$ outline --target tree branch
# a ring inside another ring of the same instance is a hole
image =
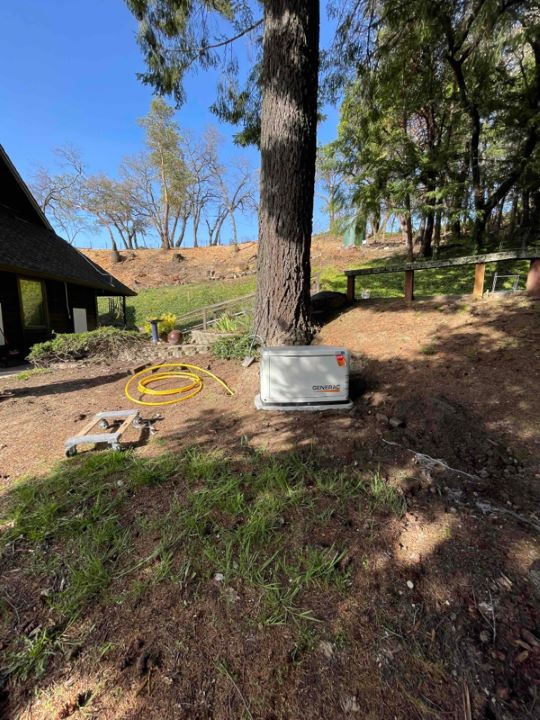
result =
[[[214,44],[204,45],[197,51],[196,55],[200,56],[209,51],[223,47],[232,43],[239,39],[250,32],[263,24],[264,20],[261,19],[254,23],[250,26],[241,31],[236,35]]]

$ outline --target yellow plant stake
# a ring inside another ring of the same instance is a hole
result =
[[[221,379],[209,371],[198,366],[182,363],[162,363],[145,369],[133,375],[125,385],[125,396],[134,403],[145,406],[159,406],[177,403],[193,397],[203,389],[204,382],[199,373],[206,375],[220,384],[229,395],[234,395],[234,391]],[[137,391],[142,395],[166,398],[173,395],[172,399],[158,399],[153,401],[134,398],[130,391],[132,384],[137,380]],[[162,381],[178,379],[186,382],[179,386],[166,388],[151,388],[151,384]],[[167,370],[163,372],[155,372],[164,368],[177,368],[173,370]]]

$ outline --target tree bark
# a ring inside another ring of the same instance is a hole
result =
[[[121,259],[114,236],[110,227],[107,227],[110,236],[111,242],[111,261],[114,265],[114,263],[120,263]]]
[[[421,240],[420,256],[426,258],[431,257],[432,253],[432,242],[434,226],[434,210],[429,210],[426,216],[426,222],[423,234]]]
[[[175,247],[179,248],[182,245],[185,234],[188,218],[189,216],[182,215],[181,219],[180,229],[175,242]]]
[[[426,225],[426,219],[424,215],[422,215],[420,220],[420,224],[418,229],[418,233],[414,241],[415,244],[417,244],[421,245],[423,241],[424,234]]]
[[[233,238],[232,242],[236,247],[238,244],[237,227],[234,215],[234,211],[230,213],[231,223],[233,230]]]
[[[413,246],[414,244],[412,224],[410,209],[410,196],[407,194],[405,201],[406,214],[400,217],[400,224],[403,238],[406,245],[408,260],[412,262],[414,258],[414,250]]]
[[[313,336],[310,314],[310,254],[315,172],[319,37],[319,0],[266,0],[262,71],[261,166],[257,293],[254,330],[266,344],[300,344],[310,342]]]
[[[442,214],[442,210],[440,207],[436,212],[433,239],[433,250],[432,254],[433,258],[438,258],[439,254],[441,236]]]

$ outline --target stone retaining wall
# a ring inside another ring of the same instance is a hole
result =
[[[126,350],[120,353],[118,357],[120,361],[129,362],[137,362],[162,361],[168,359],[182,358],[183,357],[209,353],[210,345],[191,344],[171,345],[164,343],[159,343]]]

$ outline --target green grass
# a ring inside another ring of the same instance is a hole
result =
[[[254,623],[269,626],[289,624],[302,635],[305,623],[318,623],[315,599],[345,594],[351,585],[351,572],[343,562],[348,550],[336,540],[323,546],[309,540],[310,532],[324,527],[326,534],[336,527],[336,513],[350,514],[352,508],[365,517],[403,512],[403,497],[378,474],[326,467],[315,453],[274,456],[246,448],[235,464],[221,454],[192,448],[177,455],[167,452],[155,458],[142,458],[131,452],[108,451],[89,453],[61,462],[46,478],[24,479],[12,490],[0,522],[0,548],[5,565],[27,557],[25,571],[34,587],[46,589],[42,596],[47,604],[48,619],[43,630],[29,637],[14,637],[6,655],[5,673],[25,677],[42,675],[51,657],[62,652],[67,637],[78,629],[83,618],[96,607],[140,598],[158,583],[170,582],[195,596],[220,577],[224,587],[250,593],[258,601],[253,605]],[[140,489],[166,484],[157,491],[167,497],[166,510],[134,520],[129,510]],[[145,536],[145,555],[136,551]],[[115,589],[119,580],[122,590]]]
[[[472,293],[475,269],[474,265],[451,268],[443,268],[419,271],[415,273],[415,293],[416,297],[439,295],[464,295]],[[370,290],[370,297],[391,298],[404,296],[404,272],[356,277],[356,296],[360,297],[361,290]],[[346,292],[346,280],[341,269],[334,268],[324,268],[320,271],[322,288],[342,292]],[[523,288],[528,269],[528,261],[516,261],[502,264],[499,271],[505,274],[518,273],[522,276],[521,285]],[[358,267],[378,267],[388,265],[399,265],[407,260],[404,256],[394,256],[390,258],[378,259]],[[485,289],[491,290],[496,264],[488,264],[486,268]],[[498,280],[497,289],[510,289],[512,285],[512,280]]]
[[[138,296],[127,299],[128,326],[142,327],[148,319],[170,312],[179,317],[201,307],[241,297],[255,291],[256,283],[255,277],[230,280],[208,281],[184,285],[164,286],[139,290]],[[415,276],[415,293],[419,296],[471,294],[474,280],[474,266],[461,266],[454,268],[444,268],[417,272]],[[357,278],[356,291],[359,297],[361,290],[369,290],[372,297],[390,298],[403,296],[404,273],[392,273]],[[321,272],[321,288],[345,292],[347,284],[341,268],[314,268],[313,273]],[[528,267],[527,260],[500,265],[504,272],[518,272],[525,278]],[[363,267],[374,267],[405,262],[405,256],[393,256],[367,262]],[[489,264],[486,273],[486,289],[490,289],[495,268],[495,264]],[[108,311],[107,299],[98,299],[99,314],[103,317]],[[510,289],[512,280],[505,280],[498,283],[498,288]],[[233,325],[243,324],[239,320]]]
[[[46,374],[50,372],[50,370],[43,368],[31,368],[33,369],[26,370],[14,375],[7,376],[7,380],[11,378],[20,381],[27,381],[33,377],[42,375]]]
[[[50,612],[51,628],[31,637],[23,638],[22,645],[8,653],[6,670],[24,677],[42,674],[49,659],[59,648],[63,635],[88,608],[104,596],[116,572],[129,557],[130,532],[122,526],[118,512],[131,490],[140,485],[142,480],[148,483],[168,477],[173,470],[168,454],[156,461],[135,458],[132,453],[113,452],[91,454],[61,463],[46,478],[22,480],[15,488],[1,523],[7,525],[1,536],[0,548],[4,554],[7,548],[21,545],[31,550],[31,573],[44,589]],[[50,588],[51,579],[59,576],[63,577],[59,587]]]
[[[255,277],[230,280],[212,281],[182,285],[162,286],[157,288],[141,289],[136,297],[127,298],[126,304],[129,324],[138,327],[143,325],[148,319],[157,317],[164,313],[171,313],[180,316],[204,306],[237,298],[255,292]],[[98,306],[100,314],[108,312],[108,304],[102,300]]]

